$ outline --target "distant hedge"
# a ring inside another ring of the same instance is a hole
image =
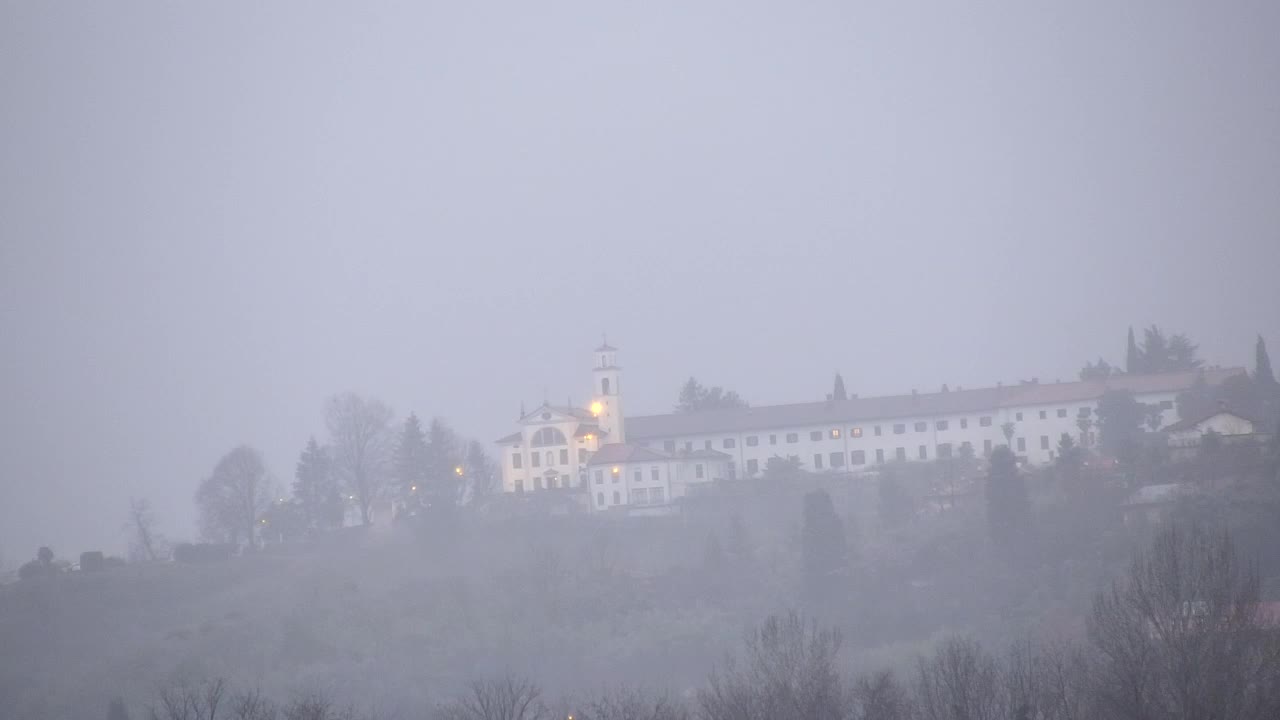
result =
[[[80,554],[80,571],[99,571],[105,569],[105,559],[104,554],[100,551],[87,551]]]

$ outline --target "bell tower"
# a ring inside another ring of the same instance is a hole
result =
[[[624,421],[622,412],[620,382],[621,370],[616,361],[617,349],[609,345],[606,341],[593,352],[593,380],[592,401],[589,408],[596,419],[601,430],[606,433],[608,442],[615,443],[625,442]]]

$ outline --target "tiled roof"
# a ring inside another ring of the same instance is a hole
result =
[[[497,444],[506,444],[520,441],[522,438],[522,432],[517,432],[499,439],[494,442]]]
[[[661,460],[670,460],[668,456],[650,449],[635,445],[623,443],[611,443],[603,446],[591,456],[588,465],[624,464],[631,462],[643,462]]]
[[[931,417],[996,411],[1000,409],[1096,400],[1109,389],[1127,390],[1137,394],[1176,392],[1190,388],[1196,381],[1197,371],[1147,375],[1118,375],[1106,380],[1057,383],[1033,383],[966,390],[826,401],[634,417],[626,419],[628,437],[639,439],[721,433],[733,433],[783,428],[832,425],[912,417]],[[1244,373],[1244,368],[1212,368],[1203,370],[1206,383],[1217,384],[1231,376]]]
[[[1227,409],[1223,409],[1219,408],[1194,418],[1184,419],[1162,429],[1166,432],[1179,432],[1193,429],[1198,425],[1204,422],[1220,415],[1229,415],[1256,425],[1258,421]]]

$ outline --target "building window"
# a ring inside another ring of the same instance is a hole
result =
[[[811,441],[818,441],[822,439],[822,431],[811,431],[809,435]]]
[[[1017,450],[1020,452],[1024,452],[1026,448],[1025,438],[1019,437],[1017,440]]]
[[[693,442],[691,441],[686,441],[685,444],[685,451],[690,453],[693,449]]]
[[[949,421],[945,420],[940,420],[935,423],[935,429],[938,431],[945,431],[949,429]]]
[[[875,427],[874,425],[874,435],[877,436],[882,436],[882,429],[880,425],[876,425]]]
[[[588,451],[584,448],[578,448],[578,464],[585,464],[588,459]]]
[[[754,447],[758,446],[759,442],[758,436],[747,436],[745,440],[746,446],[750,447]]]
[[[603,471],[598,469],[594,471],[594,475],[596,484],[603,484]]]
[[[923,421],[919,421],[914,424],[914,430],[917,432],[923,432],[927,431],[928,423]]]
[[[660,482],[660,470],[658,466],[651,466],[651,480],[654,482]]]
[[[1091,412],[1091,407],[1080,407],[1077,412],[1078,417],[1085,418],[1090,416]]]
[[[547,450],[546,453],[546,463],[548,467],[549,467],[555,464],[555,454],[551,451]],[[567,462],[567,453],[564,458]]]
[[[514,469],[522,469],[522,455],[518,453],[514,453],[511,458],[511,467]]]
[[[567,437],[559,430],[553,427],[544,427],[535,432],[531,439],[531,447],[541,447],[559,445],[568,445]]]
[[[560,487],[558,477],[553,476],[549,478],[547,483],[548,489],[552,489]]]
[[[514,484],[515,492],[519,493],[523,493],[525,489],[524,487],[524,483],[523,479],[517,479]]]
[[[866,462],[866,454],[864,450],[856,450],[851,452],[851,464],[856,465],[864,465]]]
[[[758,471],[758,461],[755,459],[749,459],[746,461],[747,475],[750,476],[754,476]]]
[[[1168,410],[1172,410],[1174,406],[1173,401],[1166,400],[1160,401],[1159,406],[1162,411]]]
[[[1050,449],[1050,439],[1048,435],[1041,435],[1040,441],[1041,449]]]
[[[645,488],[631,489],[629,500],[632,505],[643,505],[648,504],[649,496],[648,490]]]
[[[992,440],[986,439],[984,442],[984,456],[990,457],[992,451]]]
[[[927,460],[927,446],[921,444],[918,448],[918,458],[921,460]]]
[[[895,451],[896,459],[899,461],[906,461],[906,452],[904,447],[898,447]]]
[[[1019,422],[1023,421],[1023,413],[1018,411],[1015,415],[1015,419],[1018,423]]]
[[[823,458],[821,454],[815,454],[813,457],[814,469],[819,470],[823,469]]]
[[[1039,419],[1043,420],[1047,419],[1047,412],[1046,410],[1042,410],[1040,411],[1039,412]]]
[[[569,452],[567,448],[563,448],[559,450],[559,460],[561,465],[569,465]]]
[[[619,467],[614,467],[611,471],[611,476],[613,484],[619,481],[621,474]]]
[[[702,464],[695,464],[695,479],[704,479],[704,469]]]
[[[733,438],[725,438],[723,441],[723,448],[728,449],[732,449],[736,447],[736,440]]]
[[[667,453],[675,453],[675,440],[665,440],[663,445],[664,449]]]
[[[601,382],[602,395],[609,395],[610,385],[609,378],[603,378]]]
[[[959,422],[960,429],[968,429],[968,422],[967,418],[961,418]]]
[[[942,443],[937,445],[936,454],[938,458],[950,458],[952,455],[952,445],[949,443]]]
[[[771,434],[770,436],[769,434],[769,444],[772,445],[776,445],[777,443],[777,439],[776,435]]]
[[[708,439],[704,441],[704,449],[708,450],[712,450],[713,441]]]
[[[651,504],[657,504],[665,502],[665,495],[664,488],[660,487],[655,487],[650,489],[650,500]]]
[[[862,427],[855,427],[849,429],[849,436],[856,439],[862,437]]]
[[[1068,416],[1068,412],[1066,408],[1061,408],[1056,411],[1057,418],[1065,418]]]
[[[597,504],[598,507],[603,507],[605,504],[605,498],[603,492],[598,492],[596,496]]]
[[[799,437],[797,433],[788,433],[786,436],[786,443],[794,443],[798,442],[798,437]]]
[[[613,503],[616,505],[621,503],[621,497],[619,491],[613,491]]]
[[[906,428],[905,424],[895,424],[893,427],[894,434],[898,435],[906,433]]]
[[[534,490],[543,490],[543,482],[541,477],[534,477]]]
[[[843,452],[832,452],[829,456],[829,466],[833,468],[842,467],[844,466],[844,456]]]
[[[989,416],[982,416],[979,420],[979,425],[982,427],[990,427],[992,424],[992,418]]]
[[[635,469],[633,474],[634,482],[638,484],[643,482],[643,473],[640,468]]]
[[[837,428],[829,430],[829,437],[832,439],[841,439],[841,430]]]
[[[878,449],[875,451],[876,455],[876,462],[879,464],[883,464],[885,461],[884,449]]]
[[[560,486],[564,488],[570,488],[570,476],[567,474],[562,474],[560,477]]]
[[[541,455],[537,452],[532,452],[530,457],[531,463],[531,467],[535,468],[540,467],[541,463]]]

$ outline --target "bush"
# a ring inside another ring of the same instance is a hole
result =
[[[80,570],[86,572],[103,570],[105,566],[105,561],[104,554],[100,551],[87,551],[80,554]]]

